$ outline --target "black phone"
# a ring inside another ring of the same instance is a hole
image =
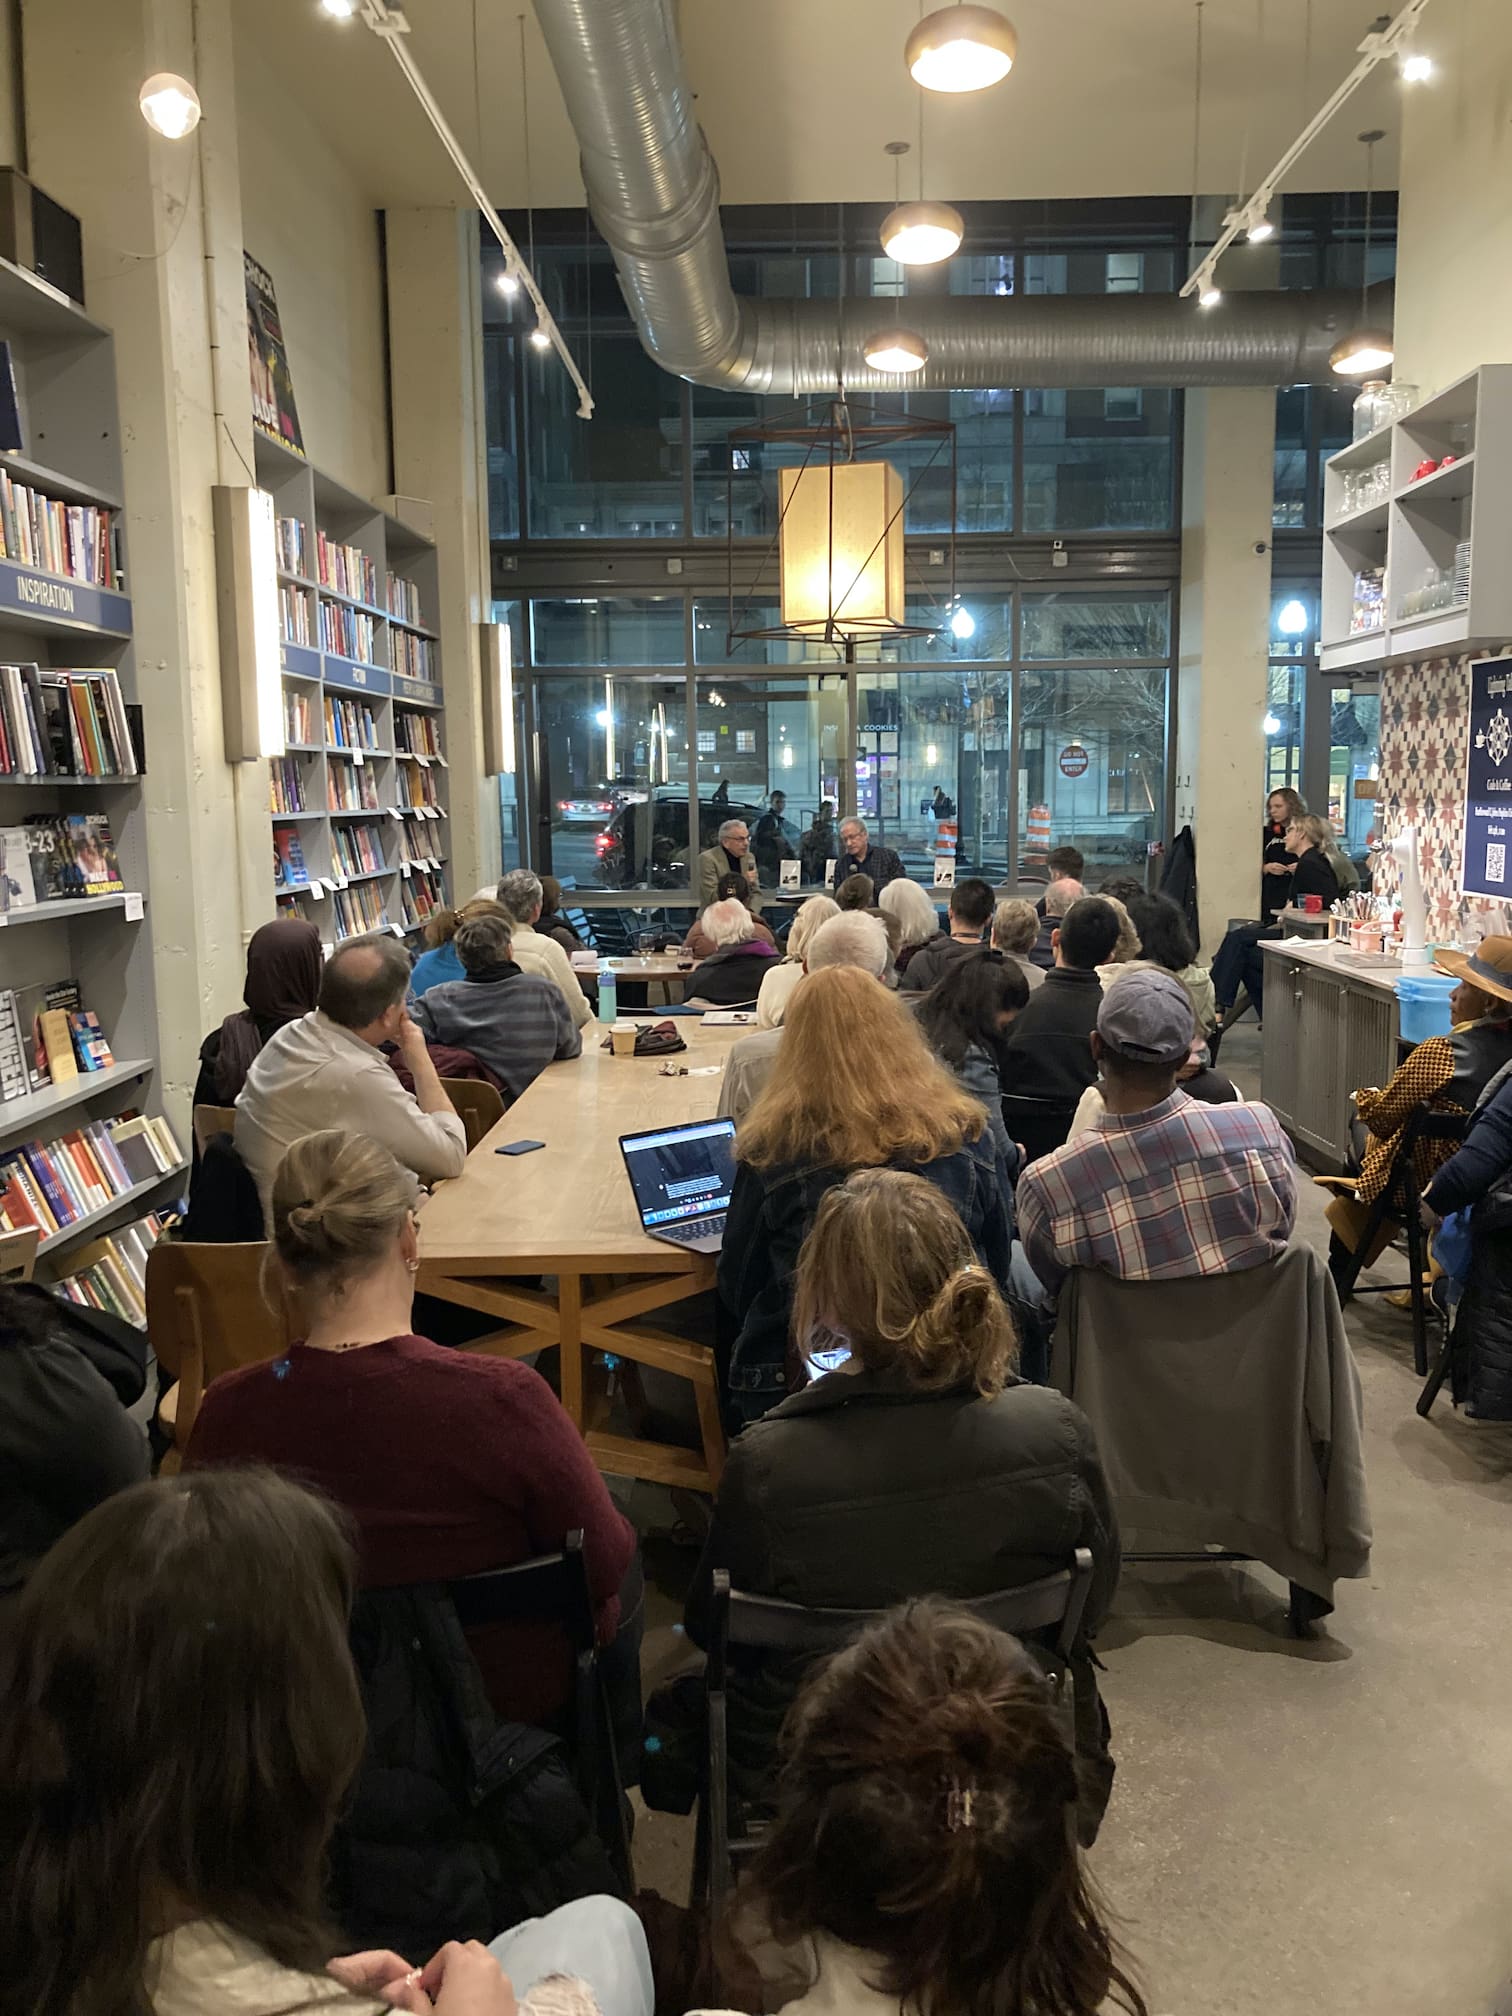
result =
[[[496,1154],[513,1156],[522,1155],[544,1147],[544,1143],[537,1140],[520,1140],[500,1147],[495,1150]]]

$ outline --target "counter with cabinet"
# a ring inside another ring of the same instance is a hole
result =
[[[1264,959],[1264,1013],[1262,1047],[1262,1094],[1308,1160],[1337,1171],[1347,1160],[1354,1089],[1385,1084],[1398,1062],[1398,964],[1379,955],[1356,954],[1340,943],[1266,941],[1261,948]]]

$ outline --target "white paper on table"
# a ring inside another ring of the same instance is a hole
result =
[[[796,890],[800,885],[801,862],[796,859],[782,861],[779,865],[779,886],[783,889]]]
[[[835,880],[836,862],[831,859],[826,861],[824,871],[824,885],[828,888],[833,888]]]

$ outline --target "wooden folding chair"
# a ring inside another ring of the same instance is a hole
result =
[[[443,1078],[440,1082],[458,1116],[463,1120],[468,1151],[472,1151],[503,1116],[506,1108],[500,1093],[483,1080],[462,1078]]]
[[[223,1133],[234,1135],[235,1107],[224,1107],[202,1104],[192,1108],[192,1131],[195,1149],[202,1157],[210,1140]]]
[[[293,1340],[289,1311],[271,1309],[264,1298],[261,1278],[266,1242],[227,1245],[183,1242],[161,1238],[148,1255],[146,1282],[147,1328],[157,1359],[176,1382],[159,1403],[158,1420],[174,1444],[161,1467],[170,1473],[179,1467],[207,1386],[221,1374],[244,1365],[269,1361],[284,1354]]]
[[[30,1282],[33,1277],[35,1262],[41,1235],[36,1226],[26,1229],[0,1233],[0,1283]]]

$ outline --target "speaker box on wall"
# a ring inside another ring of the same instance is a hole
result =
[[[13,168],[0,168],[0,254],[14,264],[32,271],[81,306],[85,305],[80,220]]]

